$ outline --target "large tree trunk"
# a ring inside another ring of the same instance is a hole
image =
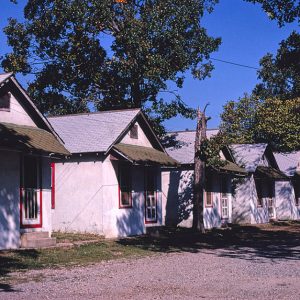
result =
[[[206,121],[205,112],[198,111],[197,126],[195,142],[195,148],[194,171],[194,197],[193,220],[193,228],[199,232],[204,233],[205,231],[203,217],[204,190],[205,180],[205,163],[200,156],[200,152],[201,142],[206,139]]]

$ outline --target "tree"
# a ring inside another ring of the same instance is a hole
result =
[[[221,126],[222,133],[225,134],[228,143],[268,143],[275,150],[284,152],[289,151],[300,150],[300,98],[286,100],[282,100],[277,98],[269,98],[263,101],[258,99],[257,97],[245,95],[236,102],[230,101],[225,105],[223,114],[221,116],[222,121]]]
[[[292,99],[300,96],[300,34],[294,31],[286,40],[282,41],[275,57],[270,53],[264,56],[260,61],[261,68],[258,73],[258,78],[263,81],[257,85],[254,90],[254,95],[264,99],[272,97],[277,97],[281,99]]]
[[[201,144],[206,141],[207,137],[206,136],[207,121],[205,113],[205,108],[202,113],[198,108],[197,115],[197,124],[195,142],[195,148],[194,171],[194,195],[193,218],[193,229],[203,233],[205,232],[203,216],[203,199],[205,180],[205,171],[206,165],[204,160],[201,154]]]
[[[285,25],[285,23],[291,23],[295,21],[299,22],[300,12],[300,5],[299,0],[245,0],[248,2],[257,3],[261,4],[262,8],[268,15],[271,20],[277,20],[279,26],[281,27]]]
[[[211,12],[216,0],[128,0],[125,4],[110,0],[28,0],[24,10],[24,23],[11,18],[5,30],[12,53],[7,54],[1,64],[6,71],[20,72],[24,75],[33,74],[35,79],[29,84],[28,91],[42,112],[48,114],[63,114],[94,109],[142,107],[152,119],[154,125],[160,124],[164,120],[180,114],[191,118],[194,112],[185,105],[175,91],[168,91],[168,83],[173,82],[180,89],[184,83],[184,73],[190,70],[194,77],[200,80],[210,75],[213,67],[209,59],[210,53],[216,51],[221,39],[210,37],[202,26],[201,19],[205,11]],[[169,92],[173,98],[166,100],[162,93]]]

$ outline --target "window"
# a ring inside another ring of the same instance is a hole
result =
[[[134,139],[138,139],[138,125],[133,125],[133,126],[130,130],[130,138]]]
[[[153,169],[150,169],[146,170],[146,176],[145,189],[146,189],[145,193],[146,197],[145,210],[145,219],[146,223],[156,223],[157,221],[157,202],[156,183],[156,179],[157,179],[155,170]]]
[[[208,173],[206,177],[205,194],[205,207],[213,207],[213,176],[209,174]]]
[[[131,208],[132,206],[132,176],[131,167],[132,166],[128,165],[123,164],[125,165],[119,165],[119,208]]]
[[[0,111],[10,111],[10,95],[11,94],[7,93],[3,95],[0,94]]]
[[[230,178],[226,176],[222,176],[220,179],[221,187],[221,215],[222,219],[227,219],[229,216],[229,208],[228,204],[229,202],[228,195],[230,192]]]
[[[296,179],[293,183],[295,195],[295,205],[298,206],[300,205],[300,181],[296,181]]]

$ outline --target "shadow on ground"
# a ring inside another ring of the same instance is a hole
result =
[[[149,236],[145,236],[122,239],[117,242],[123,245],[130,245],[157,252],[171,253],[174,252],[209,253],[219,256],[250,260],[254,259],[258,262],[263,262],[270,259],[275,262],[278,260],[300,260],[300,222],[277,222],[277,223],[260,226],[245,226],[233,225],[225,229],[218,229],[210,231],[203,235],[194,232],[190,229],[167,228],[163,228]]]
[[[0,279],[5,277],[10,273],[15,270],[28,270],[28,265],[23,261],[27,258],[37,259],[38,257],[38,252],[35,250],[23,250],[18,252],[18,258],[12,255],[10,251],[1,251],[0,254]],[[3,292],[15,292],[15,290],[12,285],[0,281],[0,293]]]

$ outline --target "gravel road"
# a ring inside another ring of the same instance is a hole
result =
[[[10,286],[3,284],[0,294],[0,299],[152,299],[258,299],[300,299],[300,262],[299,258],[300,248],[296,247],[292,251],[297,255],[287,257],[283,256],[271,257],[255,253],[252,248],[244,248],[237,251],[225,249],[211,250],[205,250],[196,253],[186,252],[166,254],[158,254],[153,256],[136,259],[120,260],[111,261],[83,267],[78,267],[55,270],[30,271],[26,273],[26,277],[35,280]],[[24,273],[18,276],[24,277]]]

